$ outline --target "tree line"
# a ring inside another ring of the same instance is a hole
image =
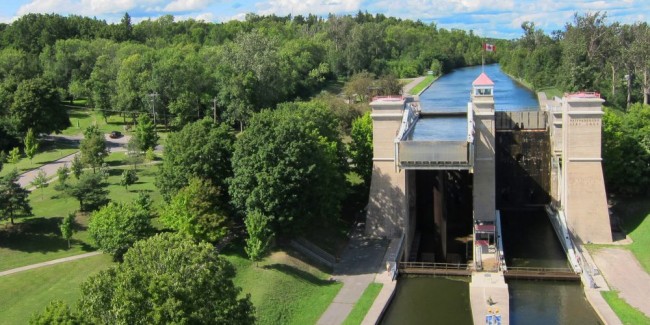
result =
[[[455,29],[449,30],[421,22],[359,12],[355,15],[331,15],[326,18],[314,16],[260,16],[249,14],[244,21],[213,23],[192,20],[176,21],[170,15],[133,24],[127,12],[120,23],[112,24],[93,18],[52,14],[28,14],[9,24],[0,24],[0,150],[7,151],[18,143],[30,127],[38,134],[61,131],[69,122],[65,111],[57,104],[61,101],[87,97],[89,106],[102,112],[105,117],[118,114],[127,118],[142,113],[154,114],[157,121],[179,129],[187,123],[218,113],[218,118],[231,124],[245,125],[254,113],[286,101],[309,98],[320,91],[330,82],[365,71],[376,76],[415,77],[431,69],[442,73],[460,66],[480,64],[481,38],[470,32]]]
[[[597,12],[580,15],[576,13],[572,22],[568,22],[562,30],[555,31],[548,35],[535,26],[535,22],[523,22],[522,27],[524,33],[522,37],[512,42],[504,42],[500,48],[499,61],[503,70],[516,77],[527,81],[536,89],[548,87],[557,87],[562,90],[571,92],[578,91],[598,91],[607,101],[607,105],[625,108],[636,102],[642,102],[647,105],[650,92],[650,28],[646,22],[639,22],[632,24],[624,24],[617,22],[609,22],[606,13]]]

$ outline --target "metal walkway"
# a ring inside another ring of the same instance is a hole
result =
[[[508,270],[504,272],[505,279],[518,279],[541,280],[555,280],[576,281],[580,281],[581,276],[569,268],[546,268],[524,267],[508,267]]]

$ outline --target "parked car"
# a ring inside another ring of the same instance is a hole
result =
[[[112,131],[109,135],[109,137],[114,139],[122,137],[122,133],[118,131]]]

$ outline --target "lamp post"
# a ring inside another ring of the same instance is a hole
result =
[[[153,120],[155,126],[156,124],[156,119],[155,104],[155,100],[157,96],[159,96],[160,95],[156,92],[149,94],[152,100],[152,104]]]

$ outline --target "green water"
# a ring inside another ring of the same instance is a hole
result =
[[[469,297],[469,278],[454,279],[438,277],[400,277],[397,286],[394,298],[383,317],[381,323],[385,325],[402,325],[407,324],[411,325],[424,324],[472,324],[472,318]]]

